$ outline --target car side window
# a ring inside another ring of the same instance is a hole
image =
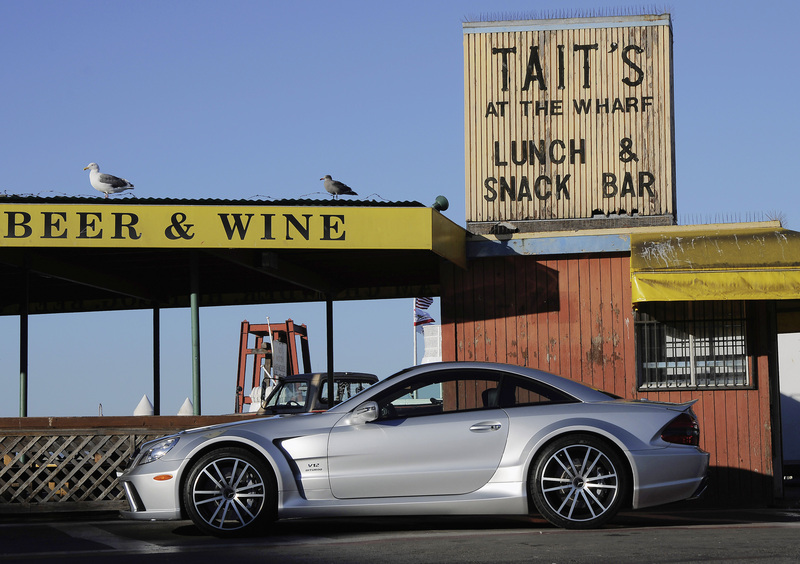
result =
[[[393,419],[491,408],[493,390],[498,390],[500,377],[493,372],[473,370],[449,370],[431,374],[427,374],[399,388],[391,389],[378,401],[380,412],[380,419]]]
[[[505,408],[511,407],[576,402],[575,398],[561,391],[541,382],[509,376],[504,379],[498,398],[498,406]]]

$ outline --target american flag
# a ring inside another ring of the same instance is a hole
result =
[[[435,321],[426,310],[433,304],[433,298],[427,297],[423,297],[421,298],[416,298],[414,302],[414,326],[418,326],[433,322]]]

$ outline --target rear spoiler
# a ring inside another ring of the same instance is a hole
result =
[[[638,401],[638,402],[663,406],[668,409],[676,411],[684,412],[689,410],[693,405],[699,401],[699,399],[694,399],[680,404],[672,402],[667,402],[655,401],[649,400],[645,398],[641,398],[633,401]]]
[[[699,401],[699,399],[694,399],[680,404],[676,404],[672,407],[667,408],[682,412],[689,411],[693,405]]]

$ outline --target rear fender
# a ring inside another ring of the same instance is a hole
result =
[[[570,426],[565,427],[554,424],[542,429],[540,433],[533,437],[529,445],[528,455],[525,462],[523,475],[526,480],[530,477],[536,457],[546,446],[555,440],[568,435],[581,434],[593,435],[605,441],[621,455],[627,462],[627,471],[629,475],[632,492],[627,492],[629,496],[639,488],[640,479],[635,469],[630,449],[630,445],[640,445],[641,441],[623,428],[603,423],[604,427],[598,426],[598,422],[590,419],[574,421]]]

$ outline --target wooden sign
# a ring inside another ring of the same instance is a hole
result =
[[[675,215],[675,199],[672,89],[671,28],[669,15],[625,17],[464,23],[465,90],[466,222],[485,222],[588,218],[618,214],[629,216]]]

